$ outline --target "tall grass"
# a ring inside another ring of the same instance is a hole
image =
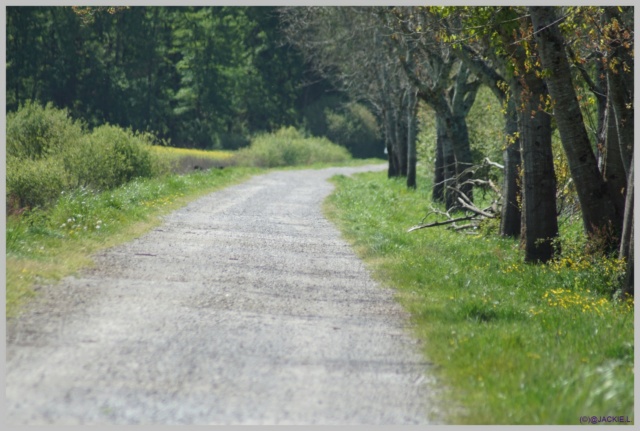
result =
[[[634,393],[634,350],[633,301],[612,301],[610,293],[624,267],[615,258],[581,259],[569,252],[546,266],[524,265],[517,241],[489,235],[469,236],[439,227],[406,233],[407,228],[420,222],[430,203],[430,189],[424,185],[415,191],[407,190],[401,181],[388,180],[380,173],[358,175],[354,178],[336,177],[337,189],[328,202],[328,212],[370,265],[379,281],[398,289],[400,301],[411,314],[417,336],[423,340],[425,354],[434,364],[446,394],[442,404],[452,423],[475,424],[579,424],[582,416],[624,416],[633,421]],[[564,229],[563,240],[570,242],[570,229]]]
[[[235,164],[233,151],[217,150],[205,150],[182,148],[177,148],[168,146],[154,145],[151,150],[169,167],[172,173],[188,173],[197,170],[205,170],[213,168],[220,168],[230,166]]]

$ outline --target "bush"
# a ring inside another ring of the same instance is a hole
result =
[[[352,157],[345,148],[335,144],[324,138],[311,138],[303,136],[299,131],[292,127],[288,127],[271,134],[262,134],[254,138],[250,147],[239,150],[236,156],[238,163],[242,165],[265,167],[273,167],[303,165],[308,165],[316,163],[330,163],[347,161]]]
[[[70,118],[67,111],[54,108],[51,102],[44,107],[34,102],[29,101],[18,110],[7,114],[7,127],[6,134],[7,156],[23,159],[30,159],[34,160],[56,154],[67,148],[75,145],[83,136],[83,127],[81,123]]]
[[[139,177],[148,178],[158,174],[160,169],[157,158],[150,148],[151,142],[148,135],[138,134],[110,125],[104,125],[95,129],[74,147],[65,152],[64,157],[66,169],[70,172],[74,179],[76,187],[81,186],[99,190],[105,190],[119,186]]]
[[[70,185],[70,177],[60,157],[50,157],[36,160],[26,159],[22,160],[13,156],[7,156],[7,163],[6,189],[7,197],[7,209],[11,212],[27,207],[31,208],[46,206],[60,197],[61,192],[68,189]]]
[[[88,134],[82,124],[70,118],[66,110],[55,109],[50,103],[44,107],[34,102],[28,102],[17,111],[7,115],[7,210],[12,213],[20,209],[47,206],[57,199],[63,191],[79,187],[86,187],[99,190],[114,188],[139,177],[151,177],[168,171],[170,167],[149,149],[155,138],[152,134],[136,133],[113,126],[107,125],[96,128]]]

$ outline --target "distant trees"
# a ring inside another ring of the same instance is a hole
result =
[[[308,62],[324,77],[332,82],[334,86],[349,96],[351,100],[364,103],[372,109],[381,124],[389,160],[388,177],[406,176],[408,187],[415,187],[415,136],[416,118],[415,88],[405,76],[397,59],[401,53],[389,37],[389,32],[381,26],[374,8],[285,7],[280,10],[287,40],[301,51]]]
[[[91,126],[108,122],[135,129],[152,131],[180,146],[207,147],[235,147],[245,142],[250,133],[301,123],[303,103],[314,101],[304,97],[304,63],[298,53],[283,42],[274,8],[220,7],[139,7],[117,8],[95,7],[83,8],[61,7],[7,7],[7,109],[11,111],[31,99],[69,109],[72,116],[85,119]]]

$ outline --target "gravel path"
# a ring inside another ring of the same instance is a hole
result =
[[[44,286],[30,308],[17,319],[7,322],[6,400],[9,424],[427,424],[427,413],[434,413],[435,383],[414,339],[407,332],[407,316],[393,300],[393,292],[378,286],[332,224],[321,214],[321,203],[333,188],[326,180],[333,175],[381,168],[369,167],[274,172],[206,196],[167,216],[163,225],[137,240],[96,254],[96,267],[55,286]]]

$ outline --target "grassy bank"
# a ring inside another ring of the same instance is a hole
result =
[[[524,265],[517,241],[489,235],[470,236],[439,228],[406,233],[406,229],[420,222],[430,204],[430,190],[423,188],[413,191],[407,190],[402,181],[387,180],[383,172],[336,178],[337,189],[327,202],[327,214],[336,221],[381,282],[398,289],[398,298],[412,316],[417,336],[425,341],[425,355],[434,362],[442,385],[448,389],[442,403],[451,423],[478,424],[579,424],[582,416],[624,416],[633,421],[634,392],[633,302],[611,302],[607,290],[623,269],[619,261],[601,258],[594,260],[572,258],[569,252],[553,264],[542,266]],[[566,225],[565,239],[571,235],[571,227]]]
[[[116,189],[100,193],[94,193],[82,188],[65,194],[53,206],[44,210],[33,210],[21,216],[10,216],[7,221],[7,262],[6,306],[7,316],[14,316],[26,300],[34,295],[33,285],[38,282],[49,282],[57,280],[91,264],[90,254],[100,249],[121,243],[141,235],[160,223],[160,216],[173,210],[200,196],[243,180],[261,170],[253,168],[233,167],[228,169],[203,171],[181,176],[177,175],[151,179],[138,179]]]

